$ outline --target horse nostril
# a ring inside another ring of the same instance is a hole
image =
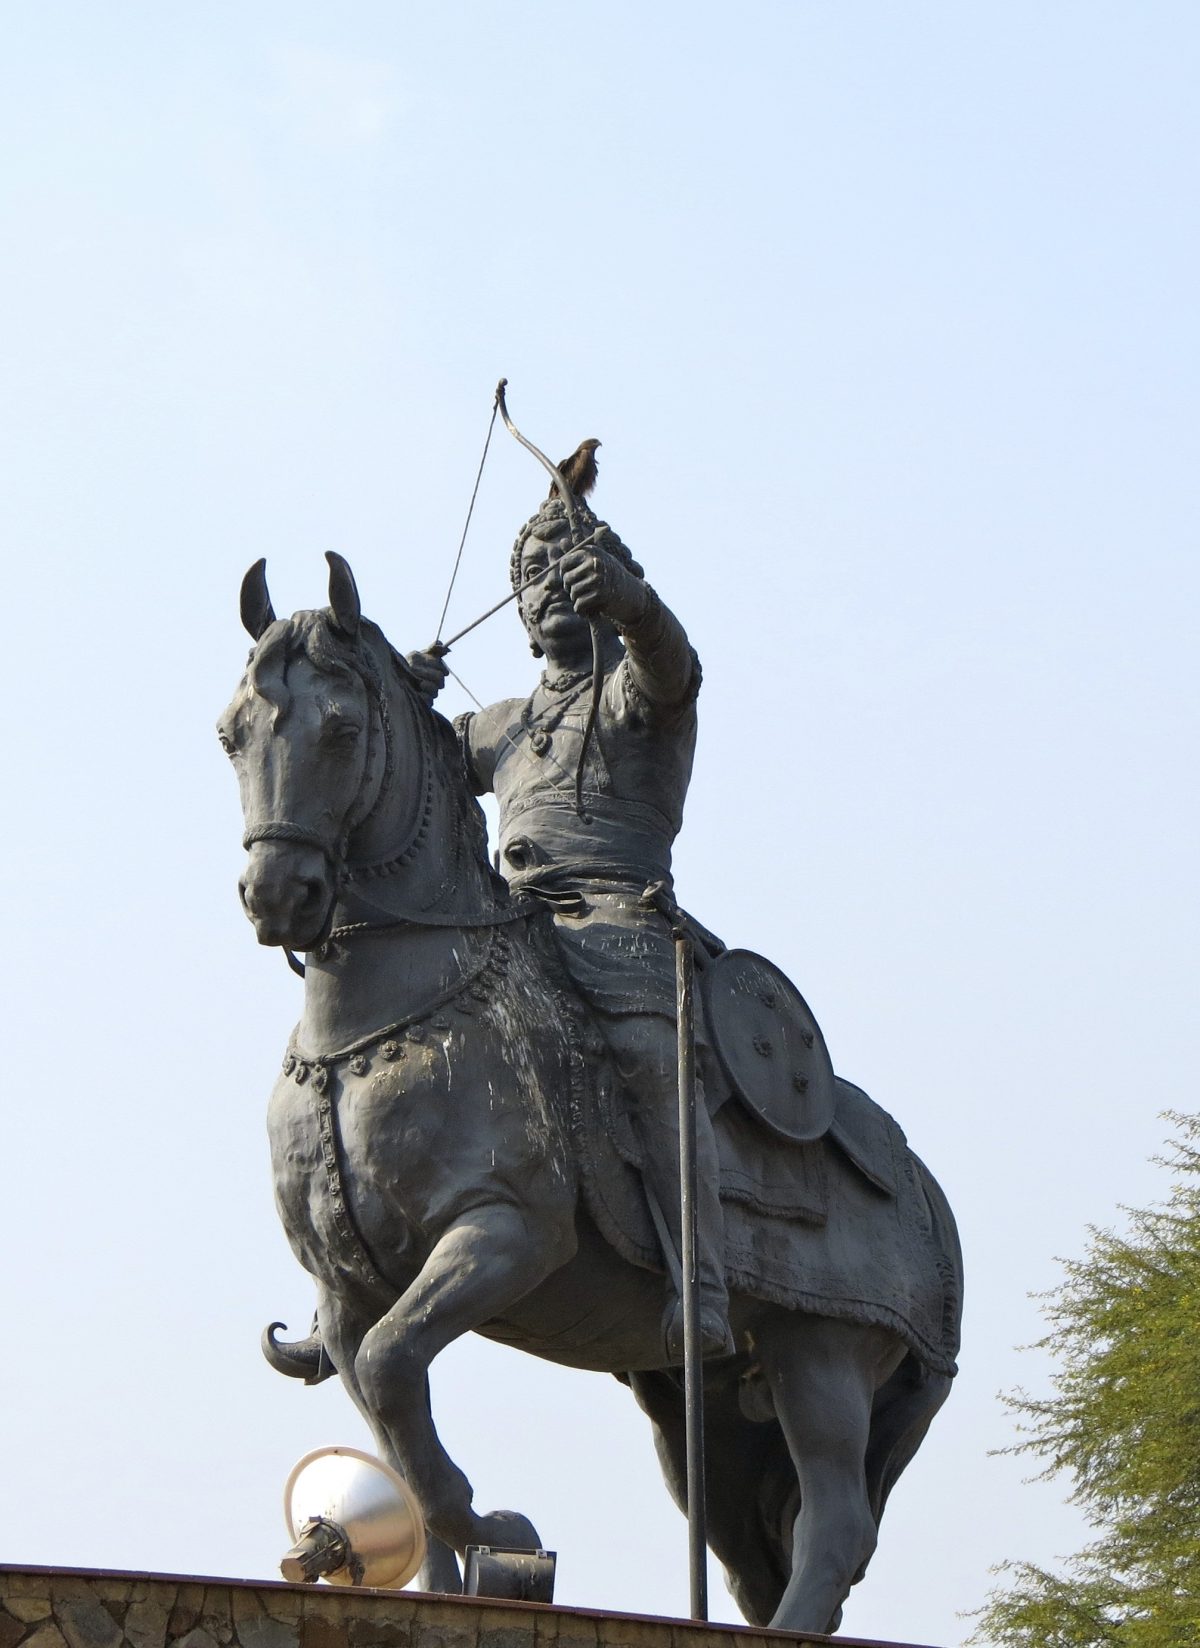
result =
[[[324,890],[322,882],[314,877],[303,880],[303,894],[302,907],[305,912],[310,912],[322,901]]]
[[[317,864],[306,865],[309,874],[297,874],[294,864],[289,863],[290,854],[275,853],[247,866],[238,883],[239,897],[245,914],[254,925],[262,943],[296,942],[301,944],[320,929],[326,917],[329,894],[328,881]]]

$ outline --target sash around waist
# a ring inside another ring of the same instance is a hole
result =
[[[510,880],[536,869],[571,866],[572,871],[584,875],[601,872],[603,880],[626,880],[640,888],[655,880],[671,880],[671,848],[676,830],[657,809],[647,804],[585,794],[583,800],[589,823],[580,819],[571,800],[552,801],[538,796],[521,806],[505,808],[500,837],[502,857]]]

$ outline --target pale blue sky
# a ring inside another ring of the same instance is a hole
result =
[[[321,601],[326,548],[351,558],[367,609],[404,648],[433,635],[499,375],[521,427],[556,456],[589,434],[604,440],[597,502],[687,625],[705,665],[700,754],[676,869],[681,897],[717,931],[784,964],[819,1014],[837,1065],[897,1115],[959,1209],[970,1283],[961,1384],[892,1501],[872,1570],[845,1611],[848,1632],[952,1645],[1003,1557],[1049,1560],[1081,1538],[1058,1484],[1023,1485],[996,1390],[1045,1380],[1033,1303],[1094,1223],[1155,1194],[1161,1109],[1195,1108],[1198,16],[1189,4],[507,5],[47,4],[0,6],[0,335],[9,642],[8,941],[3,948],[10,1161],[0,1232],[9,1255],[0,1559],[272,1575],[282,1541],[279,1493],[292,1460],[320,1443],[364,1439],[346,1397],[286,1387],[259,1362],[256,1333],[274,1315],[302,1324],[310,1301],[272,1210],[261,1115],[298,998],[282,960],[258,948],[235,900],[241,822],[212,728],[245,657],[236,585],[263,553],[281,611]],[[436,1415],[484,1505],[517,1503],[560,1551],[560,1599],[667,1613],[686,1607],[685,1529],[658,1484],[644,1423],[619,1387],[472,1343],[434,1369]],[[503,594],[510,539],[545,490],[533,463],[509,441],[494,444],[451,612],[452,628]],[[509,613],[464,642],[451,661],[483,700],[524,690],[536,671]]]

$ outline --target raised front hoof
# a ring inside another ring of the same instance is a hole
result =
[[[542,1542],[536,1529],[529,1519],[519,1513],[509,1510],[497,1510],[473,1519],[470,1543],[491,1547],[530,1550],[542,1548]]]

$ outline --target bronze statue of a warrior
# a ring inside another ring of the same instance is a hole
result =
[[[453,1590],[467,1545],[539,1547],[538,1531],[516,1511],[478,1512],[468,1478],[443,1449],[429,1406],[428,1366],[446,1345],[470,1330],[569,1366],[620,1373],[651,1420],[667,1481],[680,1505],[688,1496],[678,1300],[667,1247],[678,1242],[674,956],[670,928],[645,891],[666,888],[692,765],[700,671],[684,632],[615,535],[573,498],[559,493],[519,533],[511,567],[526,630],[546,669],[535,691],[448,724],[431,705],[445,672],[435,650],[404,659],[362,611],[349,565],[330,555],[329,607],[276,619],[260,561],[244,580],[240,610],[256,646],[218,731],[239,776],[245,824],[241,900],[261,943],[304,952],[304,1002],[267,1113],[278,1208],[294,1253],[316,1284],[318,1331],[296,1346],[264,1336],[273,1366],[313,1381],[333,1367],[370,1424],[382,1457],[412,1483],[432,1537],[423,1583]],[[835,1629],[848,1588],[866,1571],[887,1497],[951,1387],[961,1312],[961,1258],[949,1205],[893,1119],[858,1088],[835,1076],[817,1026],[795,988],[768,960],[712,943],[703,970],[700,1257],[709,1540],[748,1619],[802,1634]],[[499,875],[489,864],[478,794],[492,790],[500,805]]]
[[[500,808],[499,866],[514,891],[543,899],[553,911],[557,944],[574,986],[595,1011],[634,1109],[648,1183],[679,1253],[678,1114],[675,1102],[675,956],[669,921],[642,896],[653,883],[671,889],[671,847],[681,826],[695,748],[701,669],[681,624],[647,582],[624,543],[577,501],[573,527],[563,502],[554,496],[521,528],[512,553],[509,573],[533,652],[546,660],[541,679],[530,697],[505,700],[456,721],[471,789],[495,794]],[[715,1147],[707,1109],[698,1109],[701,1324],[706,1356],[730,1351]],[[664,1319],[665,1344],[674,1361],[682,1357],[682,1303],[674,1297]],[[433,651],[409,658],[432,697],[445,671]],[[593,646],[599,646],[602,675],[593,735],[584,746],[593,686]],[[577,807],[576,777],[582,761],[583,778]]]

